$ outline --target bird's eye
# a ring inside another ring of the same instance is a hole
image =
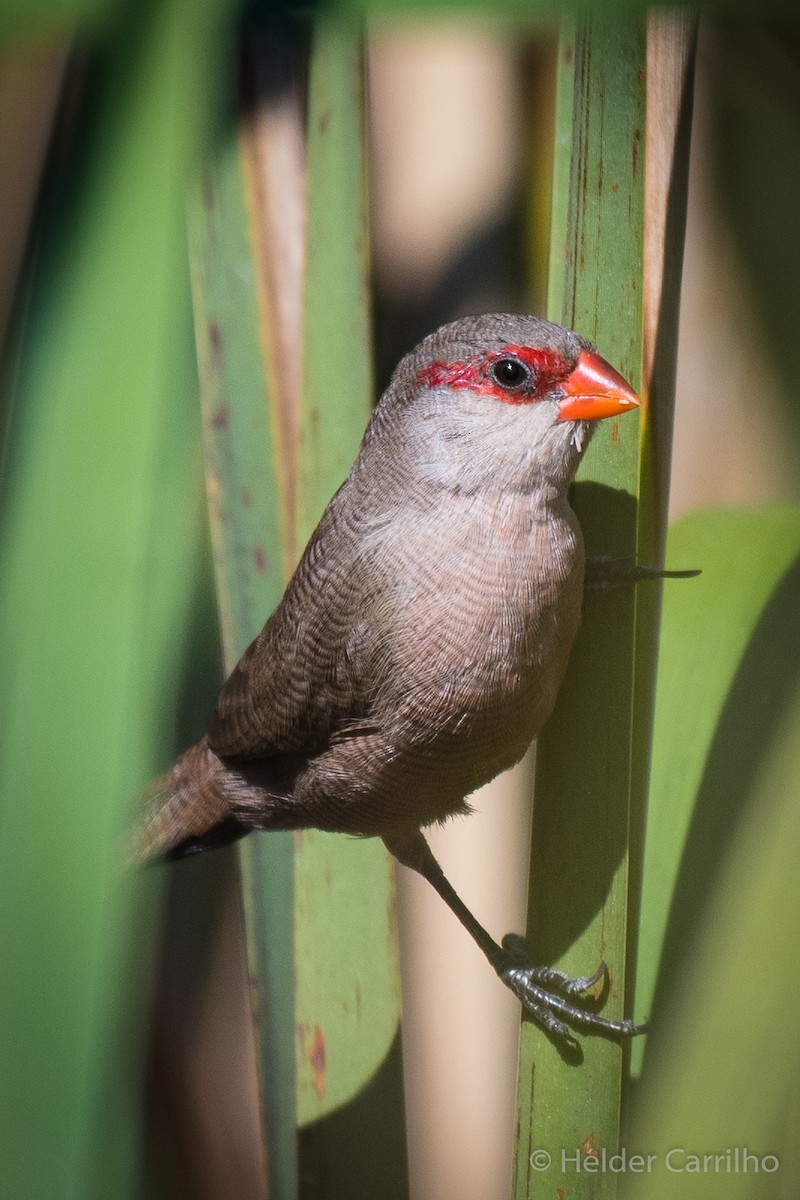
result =
[[[499,359],[493,364],[492,373],[494,379],[501,387],[512,389],[520,386],[529,379],[529,370],[516,358],[505,357]]]

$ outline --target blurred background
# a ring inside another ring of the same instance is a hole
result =
[[[700,22],[682,295],[670,512],[673,518],[704,505],[796,504],[800,498],[800,433],[795,359],[800,290],[800,245],[796,216],[800,182],[800,22],[795,18],[746,20],[719,12]],[[384,386],[397,359],[428,331],[460,314],[490,310],[542,310],[545,295],[542,197],[550,186],[546,150],[552,134],[556,28],[453,15],[446,18],[373,17],[367,49],[370,232],[378,387]],[[159,1166],[145,1194],[209,1198],[263,1196],[258,1104],[239,901],[229,873],[213,861],[181,868],[180,877],[152,885],[167,889],[154,1017],[137,1040],[148,1044],[147,1130]],[[510,1189],[519,1010],[430,889],[401,869],[398,874],[405,1077],[412,1191],[417,1200],[500,1200]],[[45,289],[59,290],[59,264],[69,260],[69,207],[80,205],[81,158],[103,67],[103,36],[84,42],[63,29],[57,35],[7,39],[0,58],[0,329],[4,347],[3,496],[18,500],[13,463],[23,461],[31,430],[14,407],[26,398],[18,383],[28,353],[48,334],[45,318],[25,325]],[[531,762],[527,761],[474,797],[475,816],[431,832],[433,848],[451,881],[495,938],[525,925]],[[191,618],[173,650],[178,716],[163,733],[163,758],[203,730],[222,672],[201,489],[199,415],[188,404],[167,442],[184,460],[174,485],[192,490],[196,501],[186,538],[193,548],[178,569],[187,576]],[[237,58],[231,43],[222,38],[199,83],[232,97]],[[192,337],[185,307],[158,316],[191,361]],[[43,875],[38,895],[52,886],[51,905],[75,883]],[[114,369],[110,370],[108,405],[114,407]],[[1,817],[13,831],[7,794]]]

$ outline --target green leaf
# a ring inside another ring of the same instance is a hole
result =
[[[246,169],[241,135],[234,127],[220,136],[218,153],[206,168],[189,212],[189,240],[205,454],[206,479],[219,614],[226,670],[230,670],[281,599],[284,584],[282,512],[285,508],[275,414],[274,365],[262,334],[258,242],[252,217],[257,204],[252,173]],[[296,1195],[297,1179],[294,1031],[293,848],[290,833],[246,838],[228,858],[226,869],[235,872],[237,855],[240,867],[246,940],[270,1193],[278,1197]]]
[[[668,551],[670,562],[702,567],[703,575],[688,584],[669,587],[664,603],[645,860],[636,1001],[646,1011],[652,1010],[658,978],[675,965],[662,959],[679,952],[685,921],[695,920],[712,889],[714,868],[748,803],[762,753],[768,753],[772,723],[779,720],[795,666],[793,654],[782,655],[774,638],[774,621],[785,620],[787,633],[791,628],[789,571],[800,549],[800,514],[790,510],[718,510],[704,510],[683,519],[669,530]],[[633,1069],[640,1069],[645,1045],[635,1046]]]
[[[109,27],[126,8],[120,0],[3,0],[0,10],[0,41],[18,40],[28,42],[33,38],[49,40],[58,35],[63,36],[76,31],[94,33],[108,32]]]
[[[635,633],[633,588],[587,597],[583,623],[555,711],[538,741],[531,859],[528,934],[537,961],[557,965],[573,974],[591,973],[602,958],[608,965],[611,983],[605,1015],[622,1017],[624,1000],[629,808],[642,799],[631,795],[633,661]],[[636,387],[641,380],[642,338],[644,72],[644,24],[636,21],[612,29],[586,17],[574,32],[565,28],[560,44],[553,217],[548,315],[591,339]],[[611,1039],[582,1039],[578,1053],[562,1055],[532,1021],[522,1020],[518,1096],[520,1118],[516,1157],[515,1196],[551,1195],[563,1182],[560,1148],[589,1152],[618,1144],[623,1049]],[[639,431],[637,418],[600,422],[580,472],[573,502],[584,530],[588,555],[634,556],[636,543],[636,497],[639,485]],[[570,1195],[611,1195],[616,1187],[614,1177],[582,1174],[573,1180]],[[533,1171],[530,1158],[538,1149],[552,1155],[548,1170]]]
[[[227,134],[192,212],[191,229],[196,325],[202,384],[209,496],[226,661],[230,667],[281,599],[284,565],[293,566],[294,550],[308,539],[327,501],[350,469],[372,406],[372,365],[363,135],[363,66],[359,27],[322,20],[315,25],[309,68],[307,163],[308,170],[302,356],[293,342],[291,373],[302,364],[302,400],[296,430],[287,387],[281,392],[276,346],[285,346],[287,330],[278,326],[282,309],[263,282],[274,279],[270,238],[264,235],[248,135],[242,127]],[[245,919],[259,1050],[271,1195],[350,1196],[357,1187],[387,1196],[407,1192],[399,1039],[399,988],[392,870],[382,844],[308,831],[248,837],[241,850]]]
[[[795,1194],[800,1174],[793,1129],[798,1113],[796,1084],[800,1047],[795,1010],[800,977],[797,883],[800,821],[796,782],[800,776],[800,646],[796,632],[800,605],[800,513],[792,510],[704,510],[684,519],[669,532],[670,558],[702,567],[704,575],[665,597],[639,957],[638,1003],[652,1001],[653,1031],[648,1037],[629,1145],[656,1156],[647,1180],[629,1181],[632,1196],[754,1197]],[[739,1148],[756,1156],[775,1155],[781,1161],[778,1175],[752,1165],[735,1169],[725,1152]],[[721,1155],[722,1165],[691,1170],[687,1155]],[[677,1147],[669,1165],[664,1156]]]
[[[133,893],[157,885],[121,877],[121,833],[134,797],[168,753],[196,561],[199,511],[190,481],[199,460],[188,400],[192,386],[183,229],[184,191],[209,109],[205,71],[217,30],[213,7],[200,19],[187,3],[172,2],[138,12],[93,96],[96,107],[79,179],[54,213],[58,234],[37,284],[18,386],[0,548],[4,568],[0,581],[0,824],[0,1159],[4,1194],[22,1200],[53,1196],[128,1196],[136,1182],[140,1112],[142,1019],[148,978],[140,963]]]
[[[367,1194],[406,1195],[407,1179],[399,1037],[400,993],[394,903],[394,868],[381,842],[307,830],[298,840],[296,859],[297,1030],[298,1121],[304,1128],[302,1147],[309,1196],[324,1186],[327,1195],[348,1196],[357,1188]],[[368,241],[364,147],[364,68],[359,25],[321,17],[316,24],[310,68],[308,112],[308,233],[304,304],[304,364],[299,446],[298,545],[303,544],[356,455],[373,400]]]

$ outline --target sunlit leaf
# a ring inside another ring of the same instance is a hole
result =
[[[797,861],[800,850],[800,644],[796,635],[800,607],[800,512],[779,510],[705,510],[683,520],[670,532],[669,553],[702,566],[703,576],[684,587],[671,589],[665,600],[639,958],[639,1004],[652,1007],[652,1024],[628,1144],[655,1156],[654,1170],[639,1188],[629,1179],[632,1196],[753,1197],[794,1194],[800,1177],[793,1128],[798,1109],[797,1076],[800,1048],[795,1012],[800,969]],[[725,1154],[738,1148],[761,1159],[774,1154],[781,1163],[778,1175],[760,1165],[737,1166]],[[692,1171],[687,1155],[710,1155],[713,1162]]]

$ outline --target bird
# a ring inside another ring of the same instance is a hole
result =
[[[423,828],[469,810],[469,795],[521,758],[553,710],[580,621],[585,570],[584,540],[567,494],[597,421],[635,411],[640,401],[628,382],[579,334],[533,315],[494,313],[458,319],[435,330],[401,360],[368,423],[356,460],[314,531],[280,602],[223,685],[206,734],[153,783],[128,853],[136,862],[183,858],[255,831],[316,829],[382,839],[392,856],[430,882],[534,1019],[554,1036],[572,1038],[572,1028],[623,1038],[642,1032],[646,1025],[610,1019],[579,1005],[578,997],[601,980],[605,967],[580,979],[532,962],[517,934],[495,942],[453,889],[430,850]]]

